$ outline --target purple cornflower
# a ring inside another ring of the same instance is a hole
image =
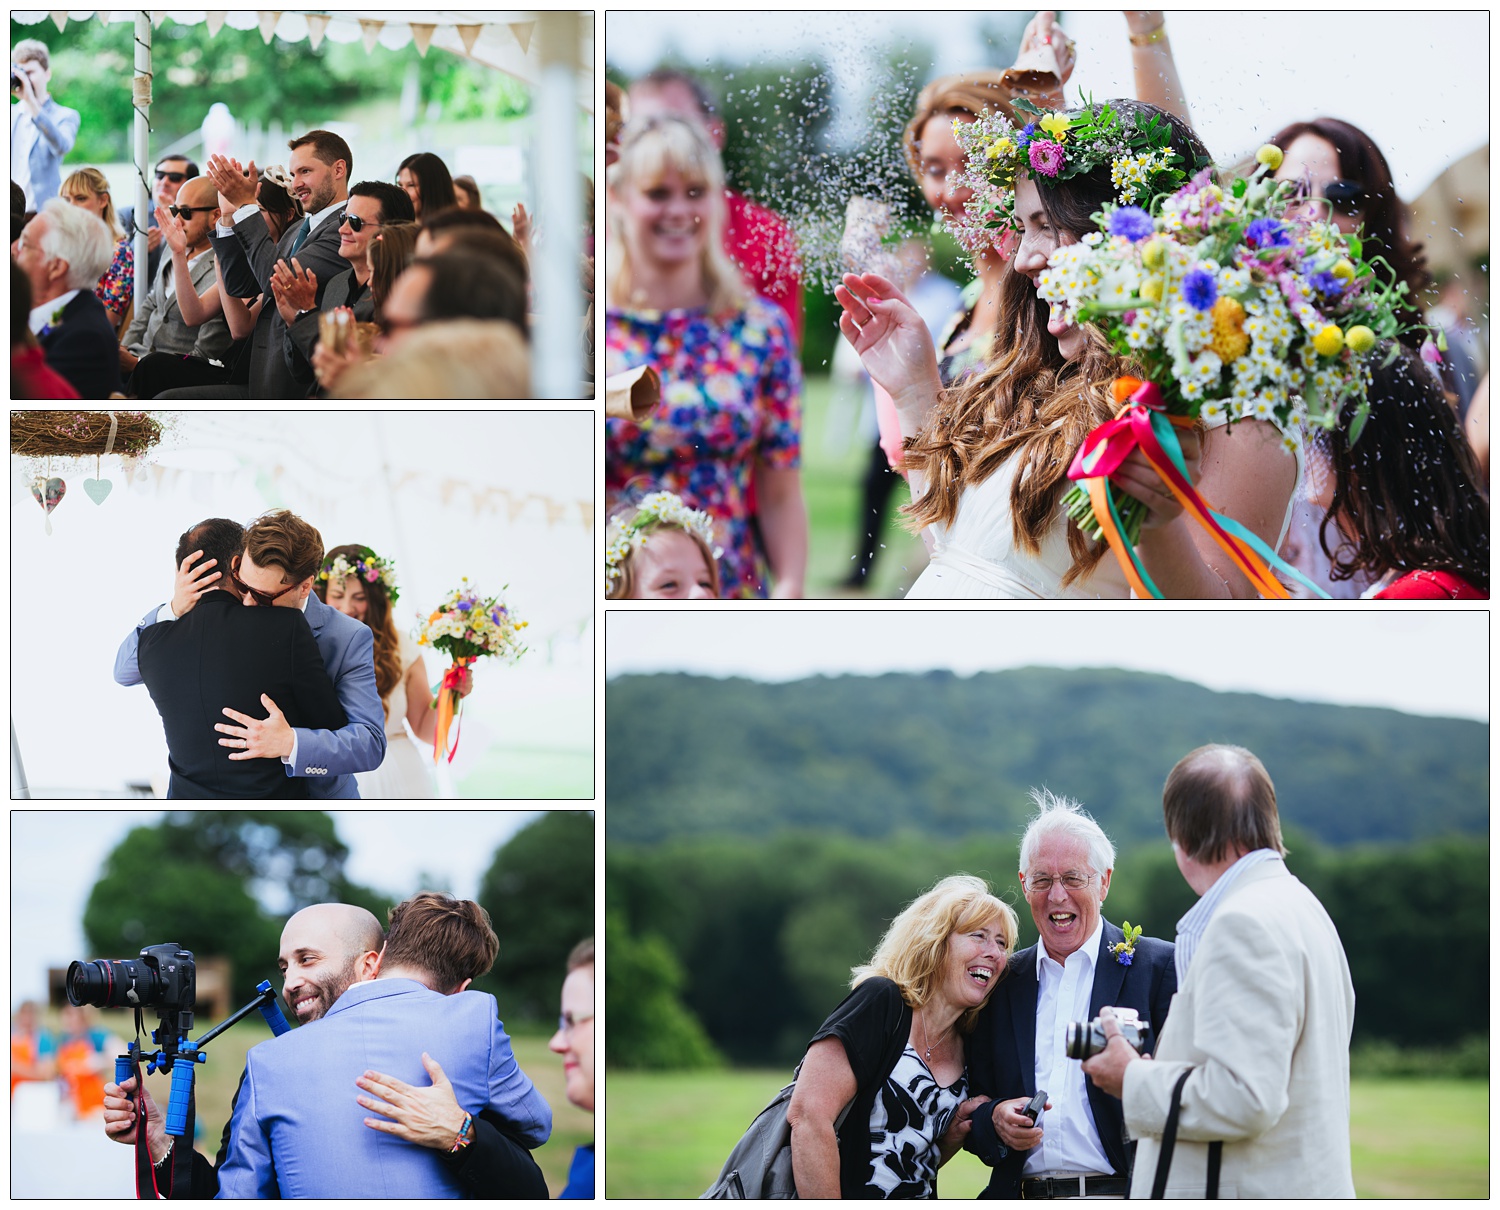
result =
[[[1249,247],[1258,250],[1264,248],[1290,246],[1290,237],[1284,225],[1275,219],[1268,217],[1262,217],[1251,222],[1246,229],[1245,238]]]
[[[1207,312],[1212,308],[1218,296],[1214,275],[1202,269],[1194,269],[1184,277],[1182,287],[1183,298],[1198,312]]]
[[[1154,223],[1150,216],[1144,209],[1134,206],[1124,206],[1113,211],[1109,220],[1109,232],[1112,236],[1123,237],[1133,242],[1138,242],[1154,234]]]
[[[1130,952],[1122,951],[1117,954],[1117,963],[1123,966],[1130,966],[1133,962],[1133,956]]]
[[[1063,163],[1063,150],[1061,146],[1048,140],[1038,140],[1031,143],[1029,149],[1029,162],[1035,170],[1049,177],[1056,177]]]
[[[1311,287],[1320,295],[1327,296],[1341,294],[1344,288],[1344,283],[1331,272],[1321,272],[1311,276],[1308,280]]]
[[[1026,124],[1016,137],[1016,141],[1019,147],[1024,148],[1028,147],[1035,135],[1037,127],[1034,121]]]

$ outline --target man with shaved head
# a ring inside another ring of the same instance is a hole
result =
[[[1101,1010],[1110,1042],[1082,1068],[1099,1087],[1123,1100],[1126,1127],[1139,1142],[1131,1191],[1132,1197],[1354,1198],[1349,1137],[1349,1049],[1355,997],[1345,954],[1333,923],[1312,893],[1286,870],[1274,785],[1259,759],[1245,748],[1214,743],[1194,750],[1174,767],[1164,787],[1164,819],[1179,869],[1200,900],[1178,923],[1175,957],[1180,988],[1152,1061],[1144,1061],[1122,1040],[1113,1017]]]

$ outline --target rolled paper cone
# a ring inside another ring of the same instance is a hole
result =
[[[1014,93],[1030,96],[1055,93],[1063,86],[1054,48],[1049,44],[1040,44],[1018,56],[1015,65],[1002,75],[1002,83]]]
[[[606,416],[641,423],[660,403],[660,378],[653,366],[645,365],[606,377]]]

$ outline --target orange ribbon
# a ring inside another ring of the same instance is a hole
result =
[[[438,695],[437,714],[434,743],[434,763],[440,763],[445,752],[450,764],[456,754],[461,726],[462,700],[457,691],[462,678],[464,668],[475,661],[475,656],[455,656],[453,665],[446,670]],[[451,750],[446,746],[450,727],[455,731]]]

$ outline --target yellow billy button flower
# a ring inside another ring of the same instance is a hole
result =
[[[1358,355],[1364,355],[1373,350],[1377,342],[1376,334],[1368,327],[1361,324],[1350,327],[1345,335],[1345,342],[1352,352]]]
[[[1053,114],[1040,119],[1038,125],[1043,130],[1056,142],[1061,143],[1065,141],[1066,135],[1071,125],[1071,121],[1067,116],[1060,114]]]
[[[1273,144],[1268,143],[1259,148],[1255,157],[1258,162],[1265,165],[1273,172],[1280,168],[1284,158],[1284,154],[1280,148]]]
[[[1140,298],[1155,303],[1160,303],[1162,299],[1164,290],[1164,279],[1159,275],[1152,274],[1143,280],[1140,289]]]
[[[1142,251],[1142,264],[1148,269],[1159,269],[1165,264],[1167,253],[1166,245],[1162,240],[1152,239],[1144,247]]]
[[[1354,278],[1356,271],[1354,266],[1349,260],[1341,258],[1333,265],[1331,272],[1334,277],[1342,281],[1348,281]]]
[[[1313,345],[1316,352],[1323,357],[1335,357],[1342,351],[1345,343],[1344,334],[1336,324],[1327,324],[1313,337]]]
[[[1220,295],[1210,311],[1215,334],[1209,346],[1226,365],[1246,354],[1250,341],[1243,327],[1247,313],[1237,299]]]

